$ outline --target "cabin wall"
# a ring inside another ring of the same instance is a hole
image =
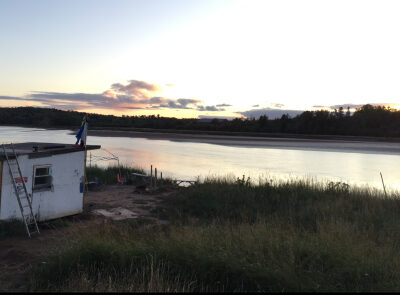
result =
[[[33,211],[39,221],[47,220],[75,214],[83,212],[83,194],[80,190],[80,184],[84,174],[84,151],[54,155],[47,157],[29,159],[27,155],[18,157],[23,177],[27,177],[26,185],[29,193],[32,193],[32,205]],[[6,161],[3,166],[1,193],[0,216],[0,220],[5,220],[15,218],[21,219],[21,214],[8,169]],[[51,189],[33,191],[34,166],[39,165],[51,164],[52,176],[52,185]]]

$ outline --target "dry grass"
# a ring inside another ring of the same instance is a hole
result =
[[[387,198],[373,190],[350,188],[342,184],[321,184],[304,181],[277,183],[265,182],[256,186],[246,180],[213,180],[182,190],[167,200],[165,205],[169,207],[166,213],[173,225],[166,226],[144,227],[139,222],[109,222],[101,226],[92,227],[79,234],[56,255],[48,258],[45,264],[38,266],[32,274],[31,287],[33,291],[68,291],[191,292],[255,291],[276,292],[389,292],[400,291],[400,259],[399,244],[400,222],[400,200],[394,195]]]

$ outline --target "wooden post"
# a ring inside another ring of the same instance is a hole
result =
[[[160,185],[161,187],[163,183],[162,172],[160,172]]]
[[[88,117],[87,113],[85,117],[86,131],[84,145],[84,168],[83,185],[83,197],[84,199],[85,195],[86,192],[86,196],[88,190],[84,188],[88,188],[86,186],[86,170],[87,152],[87,145],[88,121]],[[83,209],[83,204],[82,207]]]
[[[1,191],[2,193],[2,181],[3,177],[2,172],[3,174],[3,169],[4,161],[2,161],[4,160],[0,161],[0,205],[1,203],[2,197],[1,193],[2,195]]]
[[[153,178],[152,180],[153,176],[153,167],[151,164],[151,171],[150,175],[151,173],[150,177],[151,175],[150,182],[150,187],[153,188]]]
[[[381,171],[380,174],[383,186],[385,195],[386,199],[387,197],[387,195],[384,183],[383,177]]]
[[[155,168],[155,188],[157,188],[157,168]]]

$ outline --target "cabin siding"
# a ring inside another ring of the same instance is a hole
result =
[[[83,211],[83,194],[80,190],[80,184],[84,174],[84,150],[78,152],[53,155],[49,155],[48,157],[30,158],[26,155],[19,156],[18,160],[21,168],[22,176],[28,178],[26,184],[28,192],[32,194],[32,206],[33,212],[37,217],[37,221],[42,221],[80,213]],[[8,165],[5,163],[2,168],[2,185],[0,189],[1,200],[0,201],[0,220],[6,220],[15,218],[20,219],[21,214],[10,176],[8,170]],[[52,188],[38,191],[33,191],[34,166],[51,165],[52,173]]]

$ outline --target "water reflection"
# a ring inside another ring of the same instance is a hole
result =
[[[381,189],[382,185],[379,172],[383,174],[387,189],[400,189],[398,182],[400,178],[400,171],[396,168],[400,166],[400,157],[396,154],[361,153],[332,150],[310,150],[227,146],[194,142],[181,142],[140,138],[116,137],[103,137],[91,136],[87,139],[89,144],[100,145],[119,157],[121,163],[138,166],[148,171],[151,164],[166,176],[182,179],[193,179],[199,176],[204,178],[211,175],[222,176],[229,174],[236,176],[246,175],[254,179],[265,176],[282,178],[295,177],[309,177],[321,180],[343,181],[350,184],[367,185]],[[16,127],[0,127],[0,143],[33,141],[42,142],[75,143],[75,136],[66,130],[50,130]],[[107,155],[102,151],[94,151],[93,155]],[[113,162],[99,162],[99,165],[107,165]],[[353,143],[359,148],[366,143]]]

